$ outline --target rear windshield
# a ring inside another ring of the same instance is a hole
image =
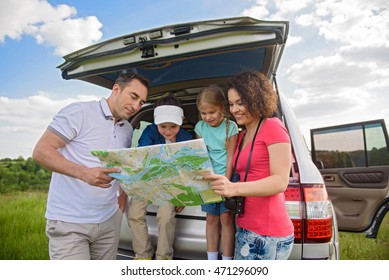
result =
[[[228,77],[244,70],[255,70],[260,71],[263,65],[263,61],[265,54],[265,48],[256,49],[234,52],[230,52],[209,56],[205,56],[176,61],[170,64],[160,64],[148,65],[147,67],[129,68],[126,70],[129,72],[134,72],[142,75],[146,77],[150,80],[150,86],[155,87],[166,84],[178,82],[202,79],[209,78]],[[110,73],[103,76],[111,80],[115,80],[117,73]]]

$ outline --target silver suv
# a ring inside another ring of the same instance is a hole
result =
[[[153,121],[153,103],[166,94],[174,94],[183,102],[186,119],[185,126],[190,131],[199,119],[195,101],[197,95],[203,87],[213,83],[223,86],[228,77],[244,70],[255,70],[263,72],[273,81],[277,91],[276,72],[288,35],[289,23],[285,21],[263,21],[247,17],[239,17],[188,23],[159,27],[122,36],[79,50],[64,57],[65,62],[59,66],[64,79],[78,79],[110,89],[119,73],[128,72],[135,72],[143,75],[149,79],[151,83],[147,105],[143,106],[139,114],[130,119],[135,131],[133,146],[137,146],[137,140],[145,126]],[[285,124],[289,131],[293,149],[293,163],[291,167],[289,185],[286,193],[286,205],[295,228],[295,244],[289,259],[339,259],[338,227],[334,209],[321,174],[312,160],[311,156],[293,113],[284,95],[279,91],[279,110],[277,115]],[[175,247],[175,259],[206,259],[205,216],[199,207],[186,207],[183,212],[177,215]],[[125,216],[122,227],[119,251],[122,257],[132,257],[131,234]],[[148,209],[147,220],[154,244],[157,240],[156,209],[151,204]],[[388,189],[387,184],[383,191]]]

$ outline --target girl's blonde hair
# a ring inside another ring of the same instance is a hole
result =
[[[226,120],[226,147],[227,149],[228,142],[228,138],[229,118],[228,103],[225,95],[223,91],[219,86],[215,85],[210,85],[202,89],[202,91],[198,94],[196,103],[198,109],[204,103],[206,103],[220,108],[222,115]]]

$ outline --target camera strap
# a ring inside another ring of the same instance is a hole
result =
[[[262,122],[263,118],[261,118],[257,126],[252,142],[249,155],[245,173],[244,180],[245,183],[248,175],[248,172],[252,155],[254,145],[257,134],[260,126]],[[244,136],[242,139],[240,140],[238,152],[237,156],[235,160],[235,163],[233,167],[233,168],[236,173],[236,167],[237,163],[241,150],[241,148]],[[247,134],[247,131],[246,132]]]

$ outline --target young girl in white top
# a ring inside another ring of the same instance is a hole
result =
[[[237,139],[238,127],[236,123],[228,119],[227,101],[221,88],[215,85],[211,85],[203,89],[197,98],[197,106],[202,120],[195,125],[196,138],[203,138],[209,153],[214,171],[217,174],[225,175],[229,179],[232,174],[232,165],[231,160],[236,147]],[[234,214],[224,206],[224,202],[207,204],[202,205],[202,211],[206,212],[206,229],[207,251],[207,256],[209,260],[215,260],[219,259],[219,244],[221,237],[222,249],[222,259],[232,259],[234,251],[235,227],[234,218]]]

